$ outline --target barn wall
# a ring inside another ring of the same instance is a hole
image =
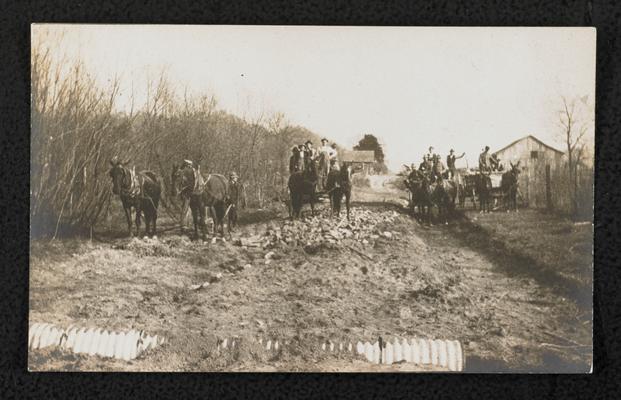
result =
[[[546,200],[546,165],[550,166],[551,172],[559,170],[563,164],[562,155],[535,140],[530,137],[527,137],[508,148],[496,153],[506,169],[510,167],[509,162],[515,163],[520,162],[521,172],[519,180],[520,191],[529,206],[538,207],[544,207],[547,205]],[[537,158],[533,158],[531,152],[537,151]]]

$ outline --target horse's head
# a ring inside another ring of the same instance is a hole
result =
[[[343,182],[347,182],[350,181],[352,172],[350,163],[344,162],[341,167],[340,170],[340,177]]]
[[[109,172],[109,176],[111,177],[113,185],[113,193],[118,196],[124,188],[128,188],[131,184],[130,178],[130,171],[125,167],[128,163],[128,161],[122,162],[115,155],[110,161],[111,168]]]
[[[511,168],[509,172],[510,172],[513,178],[517,181],[519,175],[521,171],[520,166],[520,161],[519,161],[515,164],[514,165],[511,161],[510,164],[510,166]]]
[[[194,170],[192,166],[188,165],[184,165],[180,166],[176,164],[173,164],[173,168],[171,174],[171,178],[172,186],[171,190],[173,196],[183,194],[194,187]]]

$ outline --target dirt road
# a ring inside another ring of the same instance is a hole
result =
[[[247,222],[226,242],[193,242],[179,232],[169,232],[157,240],[119,239],[97,242],[78,240],[32,243],[30,294],[31,322],[47,322],[67,326],[74,323],[111,329],[137,328],[169,338],[168,343],[130,362],[73,354],[57,350],[32,351],[29,355],[29,369],[190,371],[224,370],[301,371],[388,370],[366,364],[356,358],[317,351],[318,343],[417,337],[461,340],[465,346],[467,371],[588,371],[591,363],[591,310],[584,297],[571,295],[590,288],[591,265],[588,258],[574,257],[581,280],[551,279],[573,260],[564,260],[562,265],[545,251],[556,252],[569,235],[575,239],[571,246],[589,243],[589,235],[578,229],[541,231],[551,241],[558,235],[558,247],[541,247],[523,255],[508,233],[496,232],[498,242],[490,243],[490,226],[503,225],[503,215],[494,215],[495,220],[467,215],[446,226],[423,227],[400,207],[406,194],[391,189],[388,178],[376,179],[369,188],[355,188],[352,221],[330,219],[325,209],[322,216],[292,223],[265,211],[244,215]],[[276,352],[265,352],[255,342],[259,338],[288,344]],[[216,345],[225,338],[236,338],[241,345],[234,351],[221,352]],[[528,210],[520,217],[537,219],[536,211]],[[520,240],[542,241],[528,232]],[[408,365],[395,365],[396,370],[408,370]],[[567,225],[557,219],[550,224]]]

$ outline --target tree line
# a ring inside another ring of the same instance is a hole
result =
[[[264,114],[251,119],[239,117],[218,108],[216,97],[177,95],[164,73],[149,82],[146,102],[139,108],[123,112],[117,112],[115,105],[119,99],[120,79],[113,77],[105,87],[100,87],[80,60],[70,63],[58,61],[50,47],[36,42],[31,49],[31,232],[33,236],[83,232],[96,226],[109,211],[112,198],[108,161],[114,156],[127,161],[138,170],[149,169],[161,176],[164,189],[163,209],[172,216],[178,214],[180,205],[170,194],[172,165],[188,158],[201,166],[203,172],[227,174],[235,170],[245,184],[249,206],[260,207],[285,195],[288,176],[288,162],[292,147],[309,139],[319,145],[320,137],[304,127],[290,125],[282,113]]]

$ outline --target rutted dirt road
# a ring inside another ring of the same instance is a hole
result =
[[[528,246],[501,246],[502,242],[490,243],[488,224],[503,224],[503,213],[474,220],[475,216],[462,217],[448,226],[422,227],[401,208],[403,194],[390,188],[388,178],[370,188],[356,188],[351,222],[327,218],[327,209],[322,216],[293,223],[267,212],[246,215],[247,224],[241,226],[232,241],[212,243],[192,242],[179,232],[165,234],[157,240],[121,239],[99,242],[72,240],[51,243],[35,242],[32,247],[30,289],[31,322],[50,322],[65,327],[73,323],[112,329],[136,328],[168,337],[168,343],[130,362],[73,354],[57,350],[32,351],[29,356],[30,370],[141,370],[174,371],[240,370],[289,371],[385,370],[348,357],[317,352],[318,343],[328,340],[335,342],[418,337],[461,340],[464,345],[468,370],[503,371],[588,371],[591,363],[591,310],[582,293],[590,287],[591,265],[588,258],[575,258],[583,281],[553,280],[555,260],[536,250],[542,262],[531,265],[533,254],[519,254],[519,250]],[[547,239],[559,234],[559,247],[569,235],[589,245],[589,235],[559,220],[566,230],[543,232]],[[257,338],[272,338],[289,343],[279,351],[267,353],[251,342]],[[242,345],[234,352],[217,352],[217,341],[238,336]],[[528,210],[520,217],[537,219],[536,211]],[[392,370],[416,369],[400,364]],[[508,234],[495,232],[502,239]]]

